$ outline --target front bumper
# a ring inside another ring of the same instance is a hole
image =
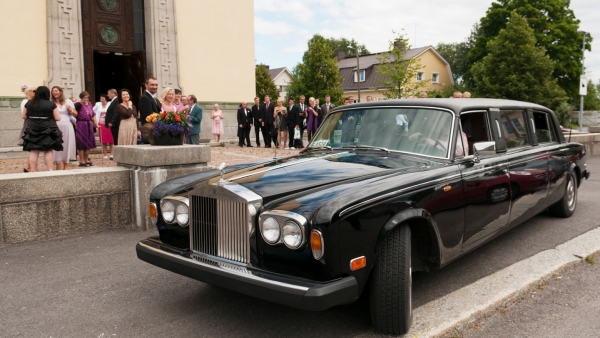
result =
[[[322,283],[292,278],[248,269],[223,262],[207,260],[198,260],[190,257],[188,252],[163,244],[157,239],[147,239],[139,242],[136,246],[136,250],[138,258],[149,263],[165,269],[203,282],[221,287],[250,296],[288,306],[305,310],[316,311],[324,310],[333,306],[352,302],[358,298],[358,285],[355,277],[347,277],[327,283]]]

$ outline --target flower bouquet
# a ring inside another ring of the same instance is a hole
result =
[[[190,122],[190,117],[178,111],[173,112],[167,112],[153,113],[146,117],[146,123],[143,129],[144,137],[148,139],[152,145],[183,145],[183,139],[192,129]]]

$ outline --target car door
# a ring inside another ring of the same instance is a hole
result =
[[[576,145],[573,146],[561,141],[558,124],[553,115],[547,112],[539,111],[532,111],[534,133],[539,144],[539,146],[546,150],[548,157],[548,192],[546,206],[550,205],[558,200],[563,196],[566,186],[566,175],[569,169],[569,158],[572,156],[578,156],[579,152]]]
[[[509,172],[511,192],[511,206],[510,225],[514,226],[532,217],[542,211],[545,207],[545,200],[548,190],[548,182],[547,153],[544,147],[539,146],[535,135],[532,111],[521,109],[509,109],[500,111],[502,133],[507,145],[506,157],[509,162]]]
[[[508,171],[508,162],[504,154],[505,146],[500,134],[499,117],[498,109],[488,111],[473,111],[461,113],[461,124],[468,141],[468,156],[462,160],[457,160],[462,174],[465,200],[465,227],[463,239],[462,252],[469,251],[482,243],[508,224],[510,215],[510,181]],[[474,160],[473,144],[487,142],[494,145],[495,151],[480,154],[477,161]]]

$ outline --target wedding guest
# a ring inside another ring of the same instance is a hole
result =
[[[307,132],[308,142],[310,142],[315,133],[318,128],[318,117],[319,115],[316,109],[316,105],[315,100],[312,96],[310,99],[309,97],[309,104],[307,110],[307,124],[306,128]]]
[[[113,142],[113,146],[118,145],[118,132],[120,124],[120,119],[116,111],[116,108],[119,103],[117,97],[117,93],[116,89],[109,89],[107,92],[108,98],[109,100],[107,106],[105,118],[105,124],[111,133]]]
[[[215,142],[218,143],[220,142],[220,136],[224,134],[223,120],[224,116],[222,112],[219,108],[219,104],[214,104],[214,107],[211,113],[212,124],[211,131],[214,137]]]
[[[366,98],[367,102],[371,102],[374,101],[373,97],[371,96],[367,96]]]
[[[80,163],[79,164],[80,167],[88,167],[93,165],[89,157],[90,150],[96,148],[95,136],[94,131],[94,127],[98,128],[98,126],[95,115],[93,111],[93,107],[89,100],[90,94],[86,91],[84,91],[79,94],[80,101],[74,104],[77,113],[76,120],[77,118],[76,139],[76,146],[78,153]]]
[[[63,149],[60,151],[54,151],[53,156],[55,165],[57,170],[67,170],[69,166],[69,161],[76,161],[76,138],[73,124],[76,120],[77,112],[73,102],[69,99],[65,99],[64,93],[62,88],[58,86],[53,86],[51,92],[51,101],[57,105],[61,119],[56,123],[62,134],[63,144]]]
[[[107,110],[110,104],[108,95],[104,94],[100,94],[100,101],[94,106],[94,110],[96,114],[96,119],[100,127],[99,130],[99,136],[101,144],[102,144],[103,158],[108,159],[108,152],[112,161],[113,157],[114,142],[112,134],[111,129],[106,126],[106,116]]]
[[[22,90],[26,96],[26,98],[22,100],[20,107],[21,113],[24,111],[26,103],[34,98],[35,94],[35,89],[34,87],[30,87],[25,84],[22,87],[21,86]],[[23,126],[19,136],[19,140],[18,144],[19,146],[23,146],[23,138],[25,129],[27,125],[28,119],[24,119]],[[29,172],[31,168],[30,165],[29,160],[27,160],[26,167],[22,170],[25,172]]]
[[[460,91],[456,91],[454,92],[452,97],[455,98],[462,98],[463,96],[463,95]]]
[[[74,103],[78,102],[76,101],[78,100],[74,97],[69,97],[69,101],[70,100]]]
[[[249,134],[252,126],[252,122],[251,111],[247,107],[246,101],[244,101],[241,108],[239,108],[237,113],[238,129],[239,147],[243,147],[245,139],[246,147],[251,147]]]
[[[349,98],[344,98],[343,103],[343,105],[348,105],[349,103]]]
[[[131,101],[131,95],[128,89],[120,89],[118,98],[120,103],[116,106],[116,110],[121,120],[119,130],[119,137],[118,144],[119,146],[128,145],[136,145],[137,143],[138,130],[137,119],[137,112],[136,108]]]
[[[428,97],[426,92],[422,91],[423,92],[420,92],[419,98],[426,98]]]
[[[182,102],[184,98],[193,106],[191,106],[189,116],[192,127],[192,131],[186,136],[186,144],[191,144],[198,145],[200,144],[199,140],[199,136],[201,128],[200,129],[202,118],[203,109],[197,104],[197,98],[193,95],[189,95],[189,97],[182,97]]]
[[[182,95],[182,91],[178,89],[174,89],[174,94],[173,103],[176,108],[176,111],[179,111],[183,109],[184,105],[182,101],[181,102]]]
[[[462,98],[471,98],[471,93],[469,92],[464,92]]]
[[[161,93],[161,110],[165,112],[175,112],[177,111],[177,107],[174,102],[175,95],[175,91],[171,88],[167,87],[166,86]]]
[[[143,126],[146,122],[146,118],[153,113],[161,113],[161,104],[157,97],[158,86],[158,82],[156,78],[152,77],[148,77],[145,82],[145,90],[142,96],[139,101],[140,121]],[[148,143],[146,139],[145,143]]]
[[[296,123],[300,130],[301,137],[299,142],[301,145],[303,137],[305,128],[306,130],[305,124],[305,120],[307,115],[306,112],[307,106],[305,103],[305,97],[306,96],[302,95],[299,98],[299,103],[294,106],[294,110],[296,119]],[[301,148],[304,146],[302,145],[299,147]]]
[[[260,137],[262,126],[262,120],[260,108],[260,103],[259,105],[260,100],[257,96],[254,99],[254,104],[251,109],[253,120],[257,147],[260,147]]]
[[[351,94],[348,98],[349,102],[349,104],[351,104],[355,102],[354,100],[354,96],[352,95]]]
[[[49,100],[50,96],[50,90],[44,86],[39,86],[35,91],[35,95],[33,99],[27,102],[22,113],[22,119],[29,119],[23,138],[23,151],[29,151],[28,158],[32,172],[37,172],[39,155],[40,151],[44,151],[44,159],[49,171],[53,170],[52,164],[54,160],[53,150],[59,151],[63,149],[63,142],[61,132],[57,125],[56,121],[62,119],[55,103]]]
[[[276,147],[284,149],[288,141],[287,139],[288,135],[287,126],[287,108],[283,106],[283,102],[282,98],[277,100],[277,105],[274,109],[274,128],[277,133],[277,145]],[[281,142],[283,138],[283,143]]]
[[[271,140],[274,139],[274,143],[277,143],[276,135],[275,133],[272,137],[271,132],[273,128],[274,117],[274,112],[275,104],[270,102],[270,96],[266,95],[264,98],[264,104],[260,106],[260,116],[262,120],[261,124],[263,131],[263,140],[265,144],[264,148],[271,148]],[[274,145],[277,146],[277,144]]]
[[[321,107],[321,112],[324,114],[319,114],[321,118],[319,120],[319,125],[325,117],[329,114],[332,109],[336,107],[335,105],[330,102],[330,100],[331,100],[329,95],[326,95],[325,98],[325,105],[324,103]],[[367,99],[368,101],[368,96]]]
[[[287,113],[287,117],[288,135],[289,139],[288,146],[286,150],[292,149],[293,150],[295,149],[294,144],[294,138],[295,128],[298,128],[296,111],[294,108],[294,100],[293,98],[289,98],[288,102]]]

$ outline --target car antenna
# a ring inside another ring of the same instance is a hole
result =
[[[572,128],[572,126],[570,126],[569,139],[568,143],[569,142],[570,144],[571,140]]]

